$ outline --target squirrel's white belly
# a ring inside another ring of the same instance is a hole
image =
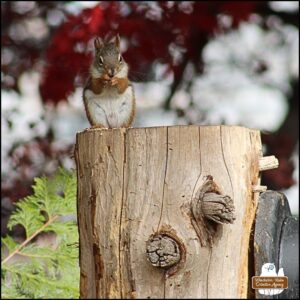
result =
[[[100,94],[95,94],[90,90],[85,90],[85,94],[86,102],[88,107],[89,113],[95,125],[98,124],[102,125],[108,128],[117,128],[121,127],[128,122],[132,112],[133,107],[133,91],[131,86],[128,86],[124,93],[119,94],[115,88],[109,91],[104,91]]]

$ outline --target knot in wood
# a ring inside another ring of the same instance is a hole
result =
[[[198,236],[202,246],[206,246],[208,244],[212,247],[214,240],[220,232],[222,226],[219,225],[229,223],[233,223],[236,218],[235,215],[235,209],[233,200],[230,196],[222,194],[220,189],[216,183],[214,182],[213,177],[209,175],[206,180],[203,184],[201,188],[199,188],[195,196],[192,200],[191,204],[192,220],[191,218],[192,224]]]
[[[232,198],[230,196],[226,195],[221,195],[213,192],[209,192],[204,194],[201,207],[203,215],[208,219],[209,219],[220,224],[228,223],[232,223],[235,219],[235,217],[234,213],[235,209]]]
[[[180,261],[181,257],[180,248],[178,244],[174,239],[167,235],[163,234],[159,234],[152,237],[148,240],[146,245],[147,257],[151,264],[156,267],[168,268],[176,264]]]

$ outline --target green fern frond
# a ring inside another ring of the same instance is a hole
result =
[[[23,226],[26,232],[26,240],[21,244],[15,241],[12,237],[8,236],[2,239],[2,253],[8,252],[8,256],[2,260],[2,298],[10,299],[15,298],[30,298],[34,299],[43,298],[79,298],[79,266],[78,259],[79,255],[78,242],[78,230],[76,222],[76,178],[75,173],[60,169],[53,178],[40,177],[35,179],[33,188],[34,194],[25,198],[17,203],[15,212],[12,215],[8,225],[10,229],[15,225],[19,224]],[[52,245],[43,246],[34,242],[34,238],[39,235],[48,233],[55,237],[55,243]]]
[[[8,228],[11,229],[15,225],[19,224],[23,226],[25,230],[27,238],[42,226],[45,220],[44,216],[40,214],[40,206],[39,199],[35,196],[29,196],[24,199],[16,204],[16,211],[12,215],[8,223]]]
[[[19,245],[12,237],[8,236],[7,236],[3,238],[1,238],[2,244],[3,245],[5,246],[8,251],[8,253],[10,253],[14,251]],[[3,254],[3,250],[2,253],[0,254]],[[3,259],[2,257],[1,259]]]

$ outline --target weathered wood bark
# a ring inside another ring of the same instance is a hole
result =
[[[80,237],[81,298],[236,298],[247,297],[248,283],[248,254],[250,231],[254,220],[260,183],[259,160],[262,156],[260,135],[259,131],[235,126],[174,126],[168,127],[120,129],[107,130],[103,129],[88,130],[77,134],[76,154],[78,181],[78,214]],[[214,202],[212,193],[206,195],[205,211],[215,214],[209,220],[203,216],[203,224],[195,219],[192,208],[193,201],[198,201],[197,196],[203,184],[211,176],[218,189],[218,205],[212,210],[207,207],[208,202]],[[170,269],[152,266],[147,256],[155,247],[159,248],[162,256],[173,247],[177,253],[180,248],[180,262]],[[226,224],[211,224],[221,211],[232,214]],[[202,240],[194,226],[212,235],[211,243]],[[156,235],[160,233],[163,238],[166,234],[175,239],[176,243],[170,240],[158,245]],[[149,240],[154,241],[155,245],[149,246]],[[235,208],[233,217],[232,202]]]

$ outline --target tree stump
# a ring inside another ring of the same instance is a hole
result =
[[[262,159],[260,132],[237,126],[174,126],[168,127],[117,129],[92,129],[78,133],[75,153],[77,165],[78,189],[78,216],[80,240],[80,267],[81,271],[80,290],[81,298],[246,298],[248,293],[248,256],[250,233],[255,215],[259,192],[266,188],[260,186],[260,169],[266,170],[277,166],[276,158]]]

